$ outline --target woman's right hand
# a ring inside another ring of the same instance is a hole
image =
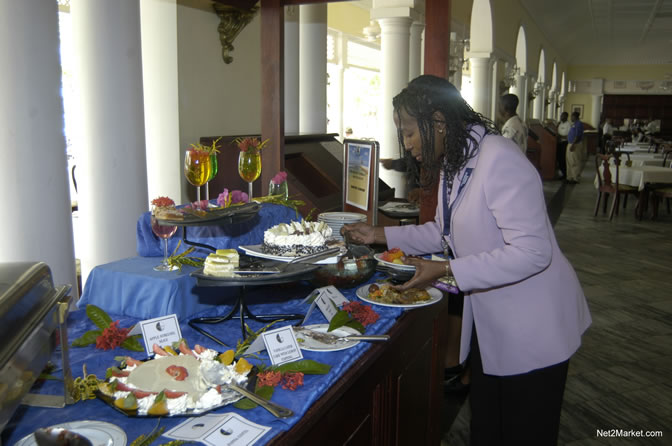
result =
[[[348,241],[358,244],[371,244],[376,243],[376,228],[366,223],[355,223],[351,224],[347,224],[343,225],[340,232]]]

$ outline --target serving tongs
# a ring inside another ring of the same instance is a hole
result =
[[[293,326],[295,333],[300,334],[324,344],[331,345],[343,343],[350,341],[387,341],[391,337],[388,335],[354,335],[338,336],[334,334],[315,331],[301,326]]]

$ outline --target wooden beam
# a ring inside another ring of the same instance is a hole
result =
[[[261,61],[262,73],[261,80],[262,84],[261,109],[261,128],[262,140],[269,139],[269,145],[263,150],[262,159],[261,188],[255,191],[255,195],[260,194],[265,196],[268,192],[268,185],[273,176],[284,167],[284,13],[283,0],[261,0]]]
[[[425,52],[425,57],[424,70],[425,74],[431,74],[448,79],[449,75],[448,69],[450,49],[451,0],[426,0]]]

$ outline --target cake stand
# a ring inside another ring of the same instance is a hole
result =
[[[179,226],[183,226],[182,239],[185,244],[192,246],[200,247],[215,252],[216,248],[209,245],[188,240],[187,237],[187,227],[194,226],[227,225],[245,222],[256,216],[261,208],[261,203],[251,202],[243,205],[239,205],[205,211],[205,215],[199,215],[195,213],[185,213],[182,219],[156,219],[160,225]]]

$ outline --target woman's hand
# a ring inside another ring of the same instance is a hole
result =
[[[406,265],[412,265],[416,267],[415,274],[410,280],[403,284],[392,287],[400,291],[401,291],[411,288],[423,289],[429,286],[438,279],[446,275],[446,264],[449,262],[442,262],[422,259],[415,257],[403,257],[402,260]]]
[[[386,240],[383,227],[376,227],[363,223],[355,223],[343,225],[340,232],[350,242],[358,244],[363,244],[386,243]]]

